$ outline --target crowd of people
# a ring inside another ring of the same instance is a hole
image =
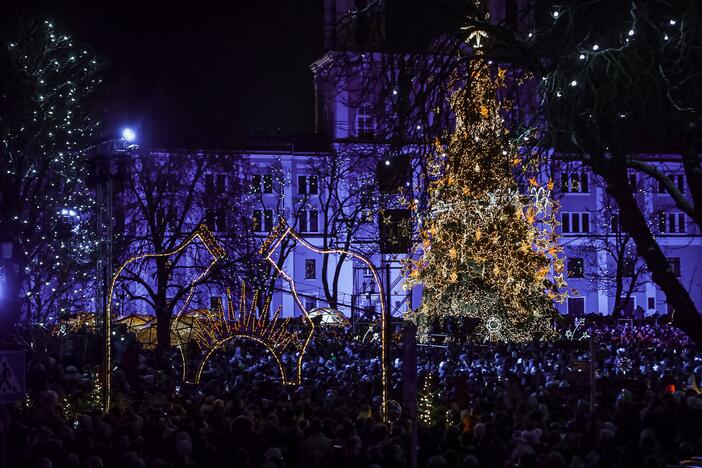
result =
[[[435,468],[516,467],[554,468],[615,467],[665,467],[702,453],[702,397],[698,383],[702,375],[702,358],[679,330],[650,322],[604,322],[568,326],[561,341],[523,344],[486,343],[479,340],[417,349],[416,373],[402,363],[402,345],[393,350],[390,397],[399,403],[388,406],[388,419],[381,417],[379,347],[340,330],[319,333],[307,352],[303,367],[303,384],[295,387],[281,385],[277,367],[266,351],[241,341],[213,356],[199,386],[181,385],[177,358],[140,350],[113,373],[113,404],[108,414],[101,413],[94,380],[94,368],[68,356],[42,352],[31,353],[28,365],[27,400],[14,405],[6,441],[9,467],[63,468],[310,467],[395,467],[412,466]],[[421,418],[412,416],[413,407],[399,404],[415,388],[423,405]],[[422,385],[430,374],[433,386]]]

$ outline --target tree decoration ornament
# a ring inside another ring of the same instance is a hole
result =
[[[475,61],[466,79],[451,96],[450,101],[456,117],[456,126],[446,146],[437,143],[430,165],[432,180],[429,192],[429,214],[419,232],[418,255],[408,263],[410,284],[420,284],[424,287],[423,302],[419,309],[411,313],[422,331],[433,319],[450,316],[480,318],[479,332],[487,338],[508,341],[525,341],[537,338],[555,338],[550,322],[557,314],[553,300],[564,300],[563,260],[555,231],[557,206],[551,196],[552,180],[542,180],[538,160],[531,158],[508,131],[502,116],[509,110],[509,103],[498,96],[505,83],[506,70],[500,70],[492,77],[486,62]],[[519,180],[523,180],[525,189],[520,190]]]

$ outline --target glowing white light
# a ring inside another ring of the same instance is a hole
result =
[[[122,132],[122,139],[126,141],[130,142],[134,141],[136,137],[136,134],[132,129],[128,128],[124,128]]]
[[[665,41],[669,40],[669,38],[667,34],[664,35],[664,40],[667,40]]]
[[[592,48],[595,52],[596,51],[599,49],[599,45],[595,44],[595,46],[594,44]]]
[[[390,164],[390,160],[386,160],[385,163],[386,166],[389,166]]]
[[[397,95],[398,94],[397,90],[393,89],[392,93],[393,95]]]
[[[672,19],[669,22],[670,25],[674,25],[676,24],[676,20]]]
[[[632,29],[628,31],[628,35],[631,36],[635,35],[634,34],[634,30]]]
[[[553,17],[555,18],[559,18],[558,17],[560,13],[558,11],[554,11],[553,13]]]
[[[573,87],[577,85],[577,81],[576,80],[572,80],[570,84],[570,86],[574,86]]]
[[[584,54],[580,54],[579,57],[580,60],[585,60],[586,56]]]

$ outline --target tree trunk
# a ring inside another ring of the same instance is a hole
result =
[[[156,259],[157,269],[157,294],[155,300],[157,323],[157,350],[159,354],[164,354],[171,346],[170,340],[171,316],[167,295],[167,291],[169,274],[166,258],[160,257]]]
[[[622,182],[627,180],[627,170],[622,157],[610,162],[599,156],[592,164],[593,170],[606,181],[606,191],[616,202],[619,208],[620,218],[623,226],[632,237],[636,243],[638,253],[644,260],[651,274],[654,281],[665,293],[667,302],[672,305],[675,311],[672,315],[672,324],[686,333],[695,343],[698,347],[702,347],[702,320],[688,292],[683,286],[670,268],[666,257],[655,239],[648,226],[645,218],[636,200],[628,185]]]

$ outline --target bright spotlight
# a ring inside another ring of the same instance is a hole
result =
[[[122,139],[128,142],[130,142],[134,141],[136,137],[136,133],[130,128],[124,128],[122,132]]]

